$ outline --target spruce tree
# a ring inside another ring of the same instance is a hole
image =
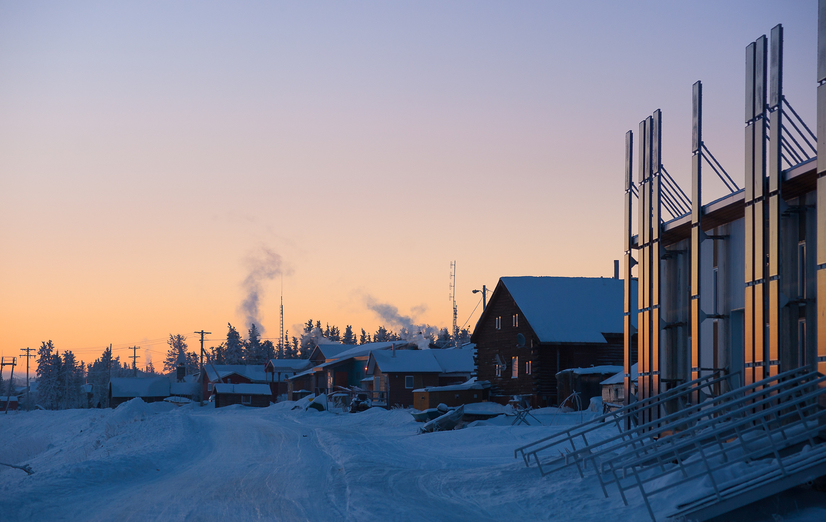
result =
[[[163,372],[167,374],[175,374],[177,370],[178,361],[182,354],[185,361],[186,357],[186,350],[188,346],[185,336],[179,334],[175,335],[170,334],[167,344],[170,346],[164,362]]]
[[[346,325],[345,331],[342,340],[343,344],[352,345],[358,344],[356,342],[356,337],[353,331],[352,325]]]
[[[244,364],[244,349],[243,342],[239,333],[229,322],[224,354],[225,364],[232,365],[239,365]]]

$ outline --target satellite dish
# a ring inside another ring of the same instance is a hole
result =
[[[521,333],[517,333],[517,347],[521,348],[525,346],[526,342],[525,336]]]

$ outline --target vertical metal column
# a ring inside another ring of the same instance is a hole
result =
[[[696,379],[700,376],[701,364],[701,344],[700,327],[702,320],[700,302],[700,275],[701,271],[700,258],[702,234],[701,225],[702,203],[702,178],[701,174],[702,146],[702,85],[699,80],[692,87],[692,107],[693,111],[692,124],[692,199],[691,222],[690,257],[690,324],[691,346],[690,379]]]
[[[826,0],[819,0],[818,16],[817,91],[817,121],[816,125],[817,143],[817,200],[816,231],[817,243],[816,252],[817,274],[817,289],[816,293],[817,313],[816,335],[817,341],[817,369],[822,373],[826,373]]]
[[[632,228],[633,180],[632,164],[633,156],[633,133],[629,130],[626,134],[625,185],[624,202],[624,226],[623,230],[624,252],[623,282],[624,286],[623,313],[624,319],[623,337],[624,347],[625,398],[624,403],[630,405],[631,385],[631,368],[632,350],[637,348],[632,346],[631,316],[632,302],[632,279],[631,272],[634,261],[632,255]]]
[[[765,225],[766,203],[766,124],[765,112],[766,106],[767,37],[764,35],[756,40],[754,82],[754,157],[753,161],[754,183],[754,229],[754,355],[755,379],[764,379],[768,374],[768,348],[765,335],[767,300],[768,295],[766,287],[766,243],[767,229]]]
[[[780,273],[782,261],[780,243],[780,220],[782,199],[781,180],[782,98],[783,25],[777,25],[771,30],[768,116],[771,120],[770,132],[768,172],[769,176],[768,199],[768,326],[768,376],[778,375],[780,360],[779,352],[781,331],[781,288]]]
[[[649,167],[650,122],[646,119],[640,123],[639,157],[639,206],[640,212],[638,242],[640,254],[638,291],[640,303],[638,321],[638,394],[641,401],[649,396],[649,368],[650,364],[649,353],[650,340],[649,333],[649,293],[650,255],[648,246],[650,225],[650,185],[648,177]],[[647,422],[649,418],[642,418],[640,422]]]
[[[651,123],[650,147],[651,211],[651,224],[650,259],[651,265],[650,278],[650,323],[651,341],[649,350],[650,362],[650,395],[657,395],[660,391],[660,366],[661,336],[660,305],[661,291],[660,274],[661,251],[660,246],[661,224],[661,177],[662,158],[661,154],[662,128],[662,112],[658,108],[649,119]]]

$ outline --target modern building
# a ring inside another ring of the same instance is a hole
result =
[[[636,137],[631,130],[626,135],[624,235],[624,280],[639,279],[639,295],[626,283],[624,298],[625,389],[630,389],[630,366],[639,359],[639,399],[656,395],[679,384],[711,374],[730,375],[738,380],[720,386],[744,386],[787,370],[809,366],[826,374],[826,151],[826,44],[824,22],[821,18],[817,84],[817,137],[783,94],[783,28],[779,25],[772,29],[770,37],[762,36],[746,47],[744,122],[745,175],[728,175],[703,140],[703,94],[701,81],[693,86],[692,148],[679,160],[692,163],[692,187],[684,192],[666,170],[662,156],[662,113],[658,110],[641,122]],[[731,193],[709,202],[704,191],[708,176],[718,176]]]

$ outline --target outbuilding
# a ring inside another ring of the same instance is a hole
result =
[[[266,407],[270,405],[271,401],[271,394],[270,387],[265,384],[255,384],[243,383],[239,384],[225,383],[218,383],[214,385],[214,402],[216,408],[237,404],[254,407]]]

